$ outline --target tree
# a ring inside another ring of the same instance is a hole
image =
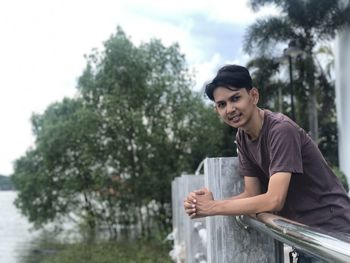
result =
[[[92,234],[96,224],[96,208],[93,204],[97,194],[96,187],[97,178],[101,171],[99,164],[102,163],[97,137],[98,136],[99,120],[94,113],[83,107],[82,99],[65,99],[60,103],[55,103],[48,107],[43,115],[33,115],[32,120],[34,134],[36,135],[36,148],[28,151],[25,156],[16,161],[13,179],[19,191],[19,195],[16,204],[27,217],[39,227],[56,219],[68,216],[78,217],[88,224]]]
[[[335,81],[332,77],[332,72],[334,69],[334,56],[329,46],[321,46],[315,53],[314,57],[317,66],[319,70],[319,74],[317,76],[317,82],[319,86],[322,91],[318,95],[319,107],[320,111],[320,132],[319,147],[322,152],[327,160],[334,166],[338,166],[338,140],[337,123],[336,116],[335,93]],[[325,66],[321,66],[319,55],[326,61]]]
[[[213,139],[221,138],[216,128],[221,125],[219,121],[209,116],[215,116],[203,103],[200,97],[189,89],[192,85],[192,76],[188,73],[184,57],[179,52],[179,46],[175,44],[169,47],[164,47],[159,40],[154,40],[135,48],[122,30],[118,30],[116,34],[105,43],[105,54],[96,53],[89,56],[87,69],[80,80],[79,88],[84,98],[93,97],[89,102],[90,106],[97,109],[103,118],[105,128],[103,135],[108,138],[106,146],[113,160],[118,160],[119,164],[113,167],[115,174],[119,176],[127,188],[123,194],[128,211],[133,207],[138,215],[125,214],[128,218],[137,216],[142,219],[140,208],[147,206],[150,201],[155,200],[159,211],[149,211],[157,216],[158,225],[162,226],[162,230],[166,230],[170,221],[169,215],[170,183],[172,179],[185,171],[192,172],[206,155],[219,152],[218,142]],[[207,141],[208,137],[214,138]]]
[[[275,4],[281,11],[281,15],[258,20],[252,25],[248,29],[245,40],[245,49],[249,54],[254,50],[265,53],[271,52],[272,48],[275,48],[276,44],[286,44],[292,41],[298,44],[298,47],[304,51],[304,57],[299,57],[297,63],[299,73],[298,88],[306,90],[302,92],[298,91],[297,94],[306,94],[308,98],[308,112],[309,118],[308,127],[313,138],[317,141],[318,137],[318,122],[317,97],[318,89],[316,77],[317,67],[315,63],[313,55],[317,44],[321,41],[328,40],[334,37],[337,30],[348,23],[349,7],[342,8],[339,1],[317,0],[311,0],[307,1],[301,0],[250,0],[253,10],[257,10],[262,6],[266,4]]]
[[[247,68],[251,71],[251,75],[254,83],[254,86],[258,88],[261,95],[259,102],[259,106],[261,107],[279,111],[282,112],[285,107],[284,103],[284,99],[286,91],[286,84],[277,77],[280,70],[279,66],[280,66],[279,62],[276,59],[264,56],[260,57],[254,58],[247,62]]]
[[[215,115],[213,110],[205,104],[200,96],[191,90],[192,78],[186,66],[185,58],[180,52],[177,44],[166,47],[156,39],[136,47],[119,27],[116,32],[105,42],[103,51],[94,50],[86,56],[87,65],[78,82],[79,97],[72,99],[66,99],[49,107],[43,115],[33,115],[32,121],[36,142],[35,147],[16,162],[14,177],[14,181],[20,192],[16,204],[28,218],[39,226],[56,219],[70,215],[83,221],[89,227],[92,238],[97,226],[107,227],[112,237],[118,235],[115,226],[139,225],[142,236],[153,236],[170,232],[171,223],[170,195],[172,179],[185,171],[192,172],[205,157],[219,155],[227,136],[223,131],[223,125]],[[224,154],[235,152],[234,147]]]

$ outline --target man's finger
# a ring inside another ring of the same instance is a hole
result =
[[[204,195],[205,193],[205,191],[201,189],[199,190],[194,191],[196,195]]]
[[[184,202],[192,203],[196,202],[195,197],[195,193],[191,192],[184,200]]]
[[[191,192],[188,197],[187,200],[187,202],[192,203],[196,203],[197,201],[195,197],[196,197],[196,194],[193,192]]]
[[[186,200],[184,203],[184,207],[188,209],[193,208],[195,208],[195,204],[187,202]]]
[[[196,217],[196,213],[194,213],[190,215],[191,220],[192,219],[195,219]]]
[[[196,213],[196,209],[195,208],[191,208],[189,209],[185,209],[185,212],[190,216],[194,213]]]

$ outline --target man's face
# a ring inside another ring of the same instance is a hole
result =
[[[216,111],[225,123],[235,128],[244,128],[248,126],[259,98],[258,91],[254,88],[248,92],[245,88],[237,89],[235,88],[229,89],[225,87],[219,87],[215,89],[213,94],[214,98]]]

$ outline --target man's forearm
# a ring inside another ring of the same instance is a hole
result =
[[[245,192],[243,192],[239,194],[226,199],[224,200],[233,200],[245,198],[251,197],[248,193],[244,191]]]
[[[247,198],[242,197],[244,193],[240,194],[242,195],[235,196],[231,199],[223,200],[217,200],[213,201],[212,205],[209,212],[209,215],[231,215],[254,214],[262,212],[274,211],[278,210],[278,201],[272,196],[268,194],[263,194],[251,197],[245,197]]]

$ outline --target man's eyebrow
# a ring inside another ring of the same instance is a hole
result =
[[[240,90],[236,91],[235,93],[231,94],[229,98],[231,98],[235,96],[240,95]]]
[[[228,97],[231,98],[235,96],[240,95],[240,91],[242,90],[235,90],[237,91],[233,91],[235,92]],[[220,100],[216,101],[213,102],[217,103],[226,102],[224,101],[226,100]]]

